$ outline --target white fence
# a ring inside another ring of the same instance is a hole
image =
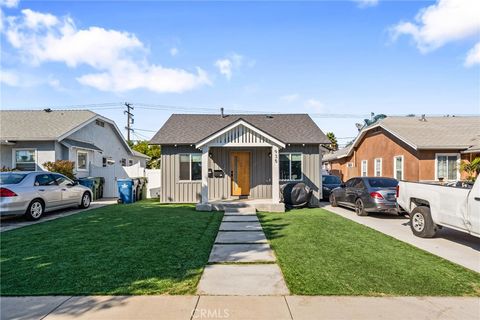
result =
[[[148,181],[147,186],[147,198],[157,198],[160,196],[161,180],[161,170],[159,169],[146,169],[145,172]]]

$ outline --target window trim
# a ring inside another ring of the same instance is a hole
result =
[[[435,181],[438,181],[438,157],[441,156],[456,156],[457,158],[456,162],[457,166],[456,171],[457,175],[455,180],[449,180],[448,177],[442,181],[456,181],[460,180],[461,176],[460,169],[459,171],[459,166],[461,159],[461,157],[460,153],[435,153],[435,168],[434,177]],[[448,165],[448,159],[447,161],[447,165]],[[448,167],[447,166],[447,171],[448,171]]]
[[[179,153],[178,156],[178,168],[179,166],[178,175],[178,182],[184,182],[201,183],[202,181],[202,179],[196,180],[192,180],[192,155],[203,155],[200,153]],[[180,170],[181,156],[185,156],[188,155],[189,157],[189,180],[182,180],[180,177]]]
[[[363,177],[368,177],[368,160],[361,160],[361,165],[360,170],[361,168],[360,176]],[[363,165],[365,162],[365,175],[363,175]]]
[[[17,163],[16,158],[16,152],[19,151],[33,151],[34,153],[34,163],[35,167],[33,171],[35,171],[37,170],[38,162],[38,150],[35,148],[12,148],[12,169],[16,168]],[[26,162],[20,162],[23,163],[28,163]]]
[[[347,168],[353,168],[354,167],[353,162],[347,162],[346,165]]]
[[[292,181],[294,182],[303,181],[303,172],[304,167],[303,166],[304,160],[304,156],[303,152],[282,152],[278,154],[280,155],[284,154],[285,155],[290,155],[289,160],[289,179],[281,179],[280,177],[279,181]],[[301,175],[300,179],[291,179],[291,168],[292,164],[291,155],[294,154],[300,154],[301,156]],[[280,165],[279,167],[279,177],[280,175]],[[279,158],[279,164],[280,162],[280,156]]]
[[[402,160],[401,177],[400,181],[401,180],[404,180],[404,168],[405,166],[404,155],[397,155],[393,157],[393,178],[398,180],[396,176],[397,167],[396,163],[396,159],[399,158],[403,159]]]
[[[375,158],[374,161],[374,176],[377,177],[382,177],[383,171],[383,158]],[[379,171],[379,175],[377,175],[377,160],[380,160]]]
[[[76,163],[75,161],[76,167],[76,171],[85,172],[89,171],[89,152],[85,150],[80,150],[80,149],[76,151]],[[86,167],[85,169],[79,168],[78,158],[79,154],[86,154]]]

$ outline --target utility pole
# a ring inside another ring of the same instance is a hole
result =
[[[130,142],[130,134],[133,130],[131,127],[132,124],[134,124],[134,114],[130,111],[135,109],[134,108],[130,103],[125,102],[125,107],[126,105],[127,110],[123,111],[125,112],[123,113],[127,115],[127,125],[125,128],[127,131],[127,141]]]

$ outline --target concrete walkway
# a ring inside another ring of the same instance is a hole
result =
[[[284,295],[289,293],[281,271],[276,262],[276,258],[268,243],[258,218],[254,207],[246,206],[238,207],[233,206],[225,208],[225,213],[209,258],[209,263],[206,267],[200,280],[197,292],[202,295]]]
[[[448,260],[480,273],[480,239],[471,235],[448,228],[444,228],[438,231],[435,238],[420,238],[413,235],[408,218],[386,214],[369,214],[369,216],[357,216],[353,210],[337,207],[333,207],[328,204],[324,204],[323,208],[341,216],[381,232]]]
[[[3,232],[16,229],[57,219],[76,214],[89,210],[98,208],[117,203],[117,198],[104,198],[91,202],[90,208],[84,209],[76,209],[72,207],[72,209],[65,209],[48,212],[38,221],[28,221],[22,216],[3,217],[0,222],[0,233]]]
[[[446,297],[390,297],[282,296],[81,296],[50,296],[48,297],[2,297],[0,300],[1,320],[43,319],[47,320],[90,319],[173,319],[178,320],[208,319],[289,320],[326,319],[347,320],[378,320],[382,319],[397,320],[437,319],[448,320],[472,320],[480,318],[480,298]]]

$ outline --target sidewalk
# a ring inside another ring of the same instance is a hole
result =
[[[282,320],[333,319],[340,320],[378,320],[382,319],[397,320],[437,319],[454,320],[480,319],[480,298],[432,297],[385,297],[287,296],[119,296],[53,297],[1,297],[1,320],[43,319],[47,320],[90,319],[166,319],[171,320],[213,319]]]
[[[480,243],[479,239],[471,235],[445,227],[437,231],[436,238],[421,238],[413,235],[408,218],[379,213],[380,214],[369,214],[369,216],[357,216],[353,210],[346,209],[339,207],[332,207],[330,204],[322,203],[322,208],[348,219],[376,230],[390,236],[436,255],[472,270],[480,273]]]
[[[65,209],[48,212],[39,220],[35,221],[27,221],[24,217],[20,216],[5,217],[1,219],[0,226],[0,233],[3,232],[45,222],[76,214],[89,210],[98,208],[117,203],[117,198],[103,198],[92,202],[89,208],[85,209]]]
[[[243,296],[258,295],[284,295],[289,293],[281,271],[276,262],[276,258],[268,243],[256,213],[255,207],[250,206],[232,207],[225,207],[225,213],[209,258],[209,265],[206,266],[199,283],[197,293],[204,295],[239,295]]]

